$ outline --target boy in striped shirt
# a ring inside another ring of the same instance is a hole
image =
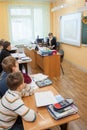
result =
[[[22,90],[25,86],[23,76],[21,73],[22,72],[16,72],[8,74],[7,79],[7,84],[9,88],[8,90],[2,98],[1,100],[0,98],[0,130],[10,129],[15,123],[17,119],[18,115],[22,116],[22,117],[24,120],[32,122],[35,121],[36,117],[36,115],[35,111],[31,109],[26,106],[21,98],[21,92]]]

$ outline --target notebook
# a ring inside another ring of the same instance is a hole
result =
[[[54,95],[53,95],[52,91],[45,91],[41,92],[37,92],[34,94],[36,103],[36,106],[39,107],[46,106],[52,104],[57,103],[57,100],[56,100]]]

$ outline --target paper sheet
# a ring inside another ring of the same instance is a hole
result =
[[[54,95],[53,95],[52,91],[45,91],[43,92],[37,92],[35,93],[35,97],[36,105],[37,107],[46,106],[50,104],[54,104],[57,103],[57,100],[56,100]]]

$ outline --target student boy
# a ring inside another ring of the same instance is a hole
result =
[[[2,97],[8,89],[7,82],[6,84],[6,79],[8,74],[14,72],[18,72],[19,70],[19,68],[18,63],[14,57],[10,56],[9,56],[5,58],[4,58],[2,62],[3,72],[1,73],[0,80],[0,97]],[[34,89],[30,88],[29,84],[31,83],[31,78],[27,75],[23,74],[24,80],[24,81],[26,84],[27,82],[26,87],[27,88],[23,89],[22,93],[23,92],[22,95],[24,96],[28,96],[32,94],[33,90]],[[23,90],[27,89],[27,91],[25,91]]]
[[[35,121],[36,117],[36,115],[35,111],[31,109],[26,106],[21,98],[21,93],[22,89],[26,86],[25,85],[24,81],[23,76],[21,73],[21,72],[16,72],[8,74],[7,79],[7,84],[9,89],[8,90],[5,94],[0,101],[0,129],[4,128],[5,129],[9,129],[13,126],[17,119],[18,115],[22,116],[22,117],[24,120],[32,122]]]

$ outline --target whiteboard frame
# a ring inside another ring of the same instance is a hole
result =
[[[79,46],[81,45],[81,30],[82,24],[81,23],[82,13],[81,12],[77,12],[79,13],[75,13],[66,15],[60,17],[60,42],[61,42],[72,45]]]

